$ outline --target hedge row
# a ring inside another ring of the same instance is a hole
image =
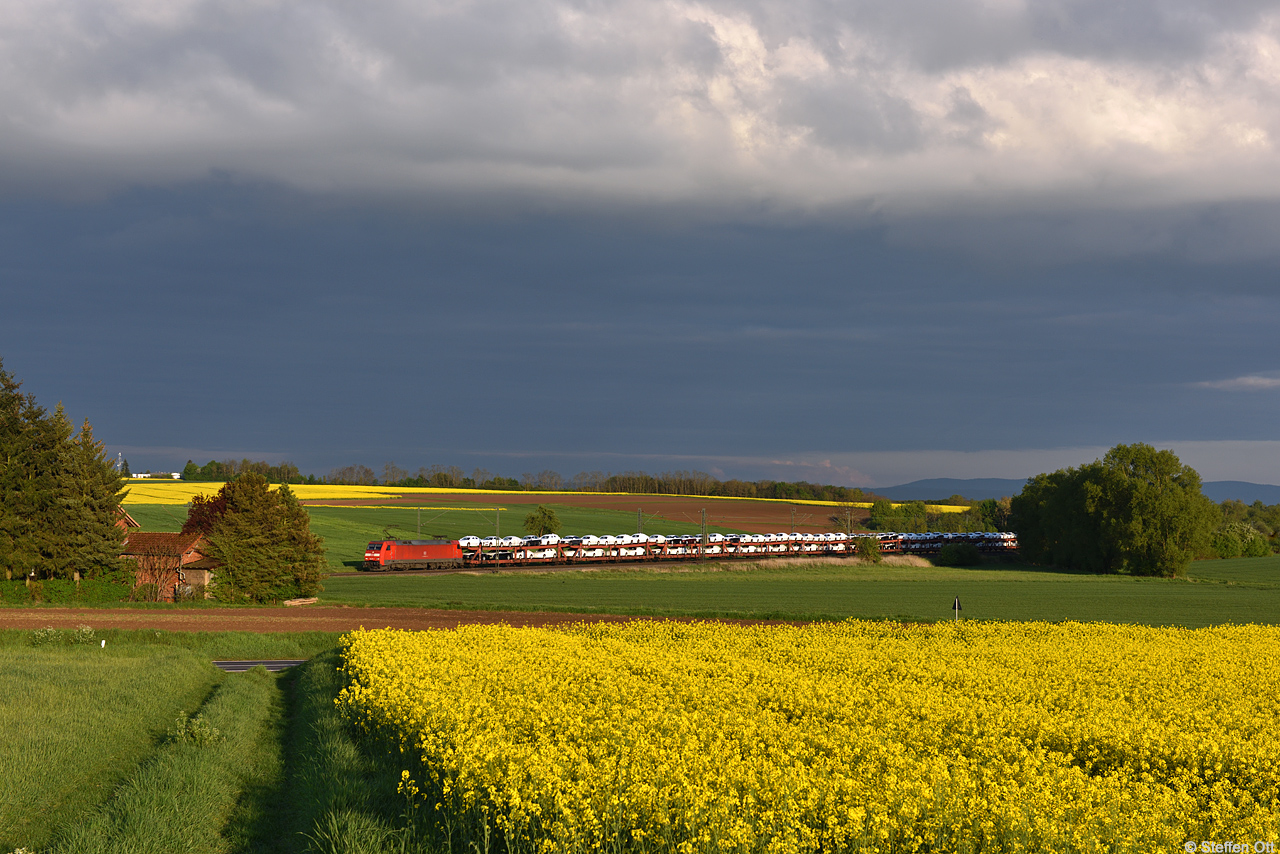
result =
[[[129,600],[132,592],[131,587],[121,583],[88,580],[79,582],[49,579],[41,581],[33,581],[29,586],[23,581],[0,581],[0,604],[83,604],[88,605],[117,603]]]

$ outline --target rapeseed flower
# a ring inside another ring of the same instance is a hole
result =
[[[645,622],[537,630],[484,625],[437,632],[359,631],[343,638],[344,668],[350,682],[337,701],[354,724],[394,745],[406,765],[400,790],[433,806],[448,831],[510,851],[767,852],[822,851],[1139,851],[1180,849],[1187,839],[1277,839],[1280,816],[1280,666],[1276,660],[1280,630],[1255,626],[1184,630],[1098,624],[947,624],[919,626],[851,621],[798,628]]]

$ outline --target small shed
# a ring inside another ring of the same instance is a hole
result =
[[[122,556],[137,562],[135,585],[155,584],[160,601],[174,601],[176,593],[186,588],[202,590],[208,587],[217,567],[215,562],[203,553],[204,535],[199,533],[154,533],[130,532],[124,541]]]

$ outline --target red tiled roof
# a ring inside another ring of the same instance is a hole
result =
[[[204,536],[199,533],[153,533],[131,532],[125,537],[122,555],[182,555],[193,549]]]

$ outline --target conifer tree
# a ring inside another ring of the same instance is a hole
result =
[[[122,493],[120,479],[86,421],[78,437],[60,403],[52,415],[37,404],[33,396],[20,394],[20,385],[0,364],[0,570],[8,580],[34,574],[36,578],[71,578],[77,571],[85,578],[110,577],[123,570],[119,555],[124,532],[115,525]]]
[[[24,574],[20,568],[19,549],[24,536],[25,523],[17,511],[23,480],[23,467],[21,459],[22,414],[27,401],[20,391],[20,385],[4,369],[0,361],[0,569],[7,579]]]
[[[124,481],[108,456],[104,444],[95,439],[90,422],[86,419],[74,441],[71,457],[72,477],[64,482],[77,509],[74,526],[75,538],[70,547],[71,567],[79,570],[84,578],[106,577],[123,571],[126,567],[118,561],[126,531],[116,524]]]

